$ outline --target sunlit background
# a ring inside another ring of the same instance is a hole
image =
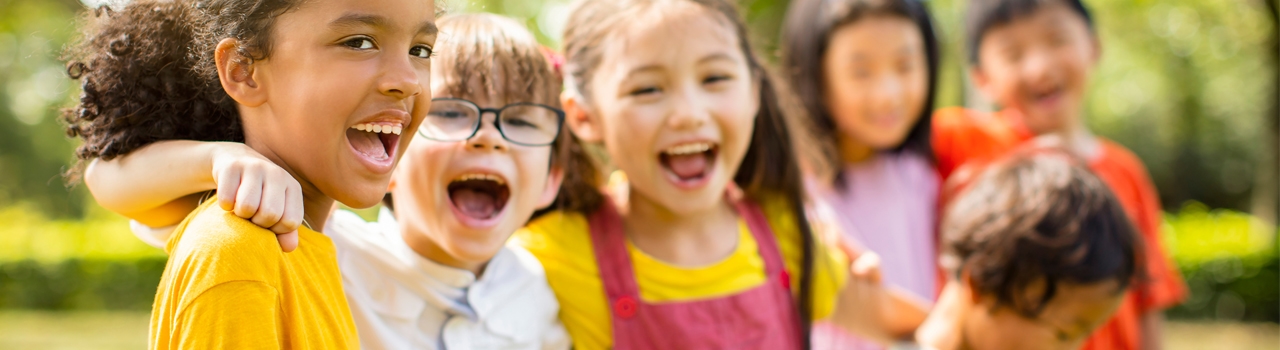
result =
[[[1167,215],[1162,237],[1192,291],[1189,301],[1169,311],[1168,345],[1172,349],[1276,349],[1280,344],[1280,265],[1276,254],[1277,176],[1278,58],[1275,0],[1086,0],[1094,11],[1104,54],[1091,84],[1086,117],[1096,132],[1134,150],[1150,169]],[[58,52],[74,36],[77,16],[99,0],[0,0],[0,348],[138,348],[144,345],[148,312],[165,258],[162,252],[144,245],[129,233],[126,220],[97,207],[81,186],[68,186],[62,175],[72,165],[75,142],[65,136],[56,111],[73,103],[79,87],[66,76]],[[962,49],[963,0],[930,0],[946,46],[940,106],[986,107],[986,102],[965,87]],[[501,13],[522,20],[546,46],[557,48],[569,1],[492,0],[444,2],[448,12],[484,11]],[[763,55],[776,61],[776,36],[788,2],[781,0],[742,0],[741,6]]]

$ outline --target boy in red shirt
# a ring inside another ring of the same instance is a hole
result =
[[[933,118],[933,144],[940,171],[945,180],[958,170],[997,158],[1037,137],[1051,135],[1077,156],[1086,160],[1090,169],[1113,191],[1144,241],[1143,266],[1139,281],[1130,291],[1113,318],[1085,343],[1084,349],[1161,349],[1162,311],[1179,303],[1186,297],[1186,290],[1180,275],[1173,267],[1160,243],[1160,207],[1154,186],[1140,160],[1123,146],[1093,135],[1083,123],[1083,103],[1088,77],[1098,60],[1101,48],[1088,11],[1079,0],[970,0],[967,15],[967,42],[969,49],[970,75],[978,88],[1005,109],[991,115],[953,107],[939,110]]]

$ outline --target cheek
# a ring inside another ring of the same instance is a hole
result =
[[[523,150],[514,154],[515,158],[516,171],[520,178],[519,186],[522,187],[517,191],[527,200],[536,201],[541,194],[548,179],[549,173],[551,151],[551,147],[539,147],[541,148]]]

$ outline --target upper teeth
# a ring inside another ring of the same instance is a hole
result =
[[[695,143],[685,144],[673,147],[666,150],[663,152],[673,155],[680,155],[700,153],[710,150],[713,146],[711,143],[704,142],[700,143]]]
[[[352,127],[354,129],[367,132],[391,134],[400,135],[403,129],[403,127],[399,125],[385,125],[369,123],[365,123],[361,124],[358,124]]]
[[[464,174],[452,180],[456,182],[459,181],[480,180],[484,180],[493,181],[500,185],[504,185],[505,181],[499,177],[495,175],[489,174]]]

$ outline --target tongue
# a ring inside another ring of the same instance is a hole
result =
[[[673,173],[682,178],[691,178],[699,176],[705,172],[707,165],[707,156],[703,153],[696,153],[685,155],[669,155],[667,165]]]
[[[466,215],[475,218],[482,219],[486,219],[493,216],[497,209],[497,198],[491,194],[477,191],[466,188],[457,189],[452,192],[452,199],[455,206]]]
[[[357,152],[374,159],[384,159],[389,157],[382,141],[378,134],[351,129],[348,129],[347,136],[352,146]]]

